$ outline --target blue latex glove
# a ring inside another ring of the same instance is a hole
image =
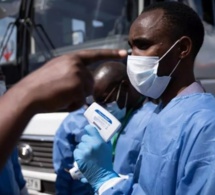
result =
[[[86,133],[86,134],[82,136],[81,141],[78,145],[74,151],[74,157],[76,162],[77,162],[79,169],[91,185],[96,192],[102,184],[110,179],[119,176],[113,171],[112,160],[112,149],[111,144],[106,143],[102,138],[98,132],[93,126],[88,125],[85,127]]]

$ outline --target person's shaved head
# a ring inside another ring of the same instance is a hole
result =
[[[120,84],[122,80],[127,79],[126,66],[122,63],[113,61],[109,61],[102,64],[95,70],[93,76],[94,74],[95,85],[99,84],[100,86],[102,82],[104,84],[106,85],[104,87],[113,86],[117,84]]]
[[[100,66],[97,67],[93,74],[95,83],[94,86],[94,95],[95,99],[99,102],[105,99],[107,96],[113,89],[121,84],[123,80],[127,80],[128,82],[128,79],[126,71],[126,66],[122,63],[113,61],[103,62]]]

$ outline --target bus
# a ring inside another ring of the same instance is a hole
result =
[[[97,0],[4,0],[0,0],[0,8],[9,12],[0,21],[1,28],[0,31],[0,66],[2,71],[5,75],[8,88],[14,84],[23,77],[35,70],[54,57],[64,54],[85,49],[129,49],[128,40],[129,27],[136,17],[140,14],[144,7],[161,0],[119,0],[115,1]],[[52,164],[52,145],[55,133],[62,120],[66,117],[68,113],[59,112],[48,114],[39,114],[33,117],[23,134],[18,145],[20,153],[20,161],[22,165],[23,173],[26,179],[28,188],[32,194],[55,194],[54,185],[56,177]],[[195,66],[195,73],[196,79],[201,81],[206,91],[215,94],[215,4],[215,0],[177,0],[186,4],[195,10],[202,20],[205,30],[205,36],[203,45],[196,59]],[[97,64],[92,64],[89,68],[91,69],[95,68]]]

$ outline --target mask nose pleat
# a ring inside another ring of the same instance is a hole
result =
[[[127,72],[131,83],[136,90],[145,96],[150,97],[156,99],[161,95],[166,88],[171,78],[170,76],[159,77],[157,76],[158,62],[158,58],[153,57],[153,58],[149,60],[150,57],[145,58],[145,56],[139,56],[131,57],[131,59],[128,55],[127,68]]]

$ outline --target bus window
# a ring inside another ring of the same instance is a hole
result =
[[[99,39],[103,39],[109,36],[127,34],[129,29],[130,24],[127,18],[127,13],[126,0],[109,1],[103,0],[69,0],[71,1],[63,0],[47,0],[45,1],[35,0],[34,11],[34,19],[35,24],[40,24],[44,29],[56,50],[61,49],[67,46],[71,46],[85,43],[94,41]],[[34,53],[45,51],[44,47],[38,47],[40,39],[35,39],[35,46]]]
[[[14,27],[15,18],[11,17],[6,17],[2,19],[0,19],[0,27],[1,25],[0,32],[0,63],[1,65],[5,64],[10,63],[13,61],[15,61],[16,51],[16,36],[17,32],[16,31],[16,27]],[[5,35],[6,31],[8,32],[6,37]],[[11,24],[9,29],[9,24]],[[11,35],[10,33],[11,31]],[[7,40],[8,38],[8,42]]]
[[[82,20],[74,19],[73,18],[71,23],[72,25],[71,30],[72,28],[72,41],[73,45],[75,45],[83,43],[85,38],[86,28],[85,22]]]

